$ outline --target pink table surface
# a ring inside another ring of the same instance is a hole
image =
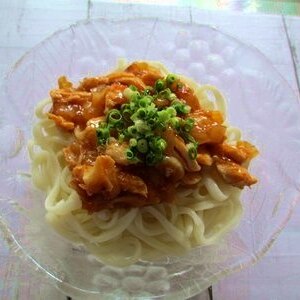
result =
[[[140,17],[144,16],[209,24],[221,29],[258,48],[268,57],[277,69],[287,80],[295,92],[299,97],[300,53],[300,18],[271,15],[243,14],[224,12],[205,11],[186,6],[182,7],[158,6],[148,5],[116,4],[93,0],[65,0],[41,1],[1,0],[0,5],[0,76],[4,75],[11,64],[30,48],[58,29],[64,28],[78,20],[91,18],[104,17],[119,19],[126,17]],[[269,253],[255,266],[233,275],[213,286],[213,299],[222,300],[251,300],[286,299],[293,300],[300,299],[300,206],[298,206],[291,220]],[[17,259],[13,253],[9,253],[8,247],[0,237],[0,299],[67,299],[62,295],[44,279],[37,276],[22,262]],[[199,300],[209,299],[207,292],[193,298]],[[3,98],[0,105],[4,104]]]

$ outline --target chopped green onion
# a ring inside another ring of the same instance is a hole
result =
[[[147,110],[144,108],[139,108],[133,115],[132,114],[130,118],[132,121],[136,121],[141,119],[145,119],[147,115]]]
[[[143,119],[147,116],[147,110],[144,108],[139,108],[136,113],[138,117],[138,118]]]
[[[129,109],[131,110],[135,110],[136,109],[136,105],[132,100],[129,105],[130,105]]]
[[[145,95],[151,95],[151,93],[153,90],[153,88],[151,87],[147,87],[143,92],[142,94]]]
[[[135,158],[135,156],[132,150],[128,149],[126,151],[126,156],[128,160],[134,160]]]
[[[98,143],[101,145],[104,145],[109,137],[110,135],[109,129],[107,128],[100,128],[102,127],[99,128],[98,127],[96,131]]]
[[[168,88],[167,88],[163,90],[158,93],[158,97],[165,99],[170,99],[170,95],[172,94],[171,90]]]
[[[178,99],[175,93],[171,93],[169,96],[169,100],[173,101],[177,99]]]
[[[124,125],[125,126],[123,122],[118,122],[112,126],[114,128],[118,130],[118,131],[122,131],[124,129]]]
[[[194,139],[189,133],[192,129],[195,121],[191,118],[185,118],[181,116],[190,112],[191,108],[178,98],[168,87],[177,80],[174,74],[169,74],[165,80],[160,79],[156,81],[154,88],[148,87],[143,91],[139,92],[135,86],[130,86],[123,91],[123,95],[127,99],[127,103],[122,104],[119,109],[115,108],[108,111],[106,121],[99,123],[99,127],[96,129],[98,144],[105,145],[111,136],[115,137],[120,143],[127,142],[126,156],[128,160],[136,162],[144,162],[146,165],[153,166],[164,159],[167,142],[161,135],[164,130],[169,127],[176,131],[184,140],[187,146],[187,150],[192,160],[197,156],[197,147],[198,145]],[[167,99],[170,104],[165,107],[156,106],[156,99]]]
[[[185,146],[187,146],[188,153],[190,158],[193,160],[195,160],[197,156],[197,148],[195,144],[193,143],[189,143]]]
[[[169,124],[171,125],[171,127],[177,130],[180,128],[180,119],[177,117],[173,117],[169,120]]]
[[[133,91],[137,91],[138,90],[136,86],[132,85],[129,85],[129,87],[127,87]]]
[[[113,109],[109,112],[108,117],[108,122],[112,124],[113,125],[121,121],[122,117],[122,116],[119,110],[115,109]]]
[[[157,123],[157,118],[155,117],[151,118],[150,118],[147,122],[150,127],[155,127],[155,126]]]
[[[178,82],[177,85],[177,89],[182,89],[184,85],[183,84],[182,82]]]
[[[99,124],[99,128],[105,128],[109,125],[105,122],[99,122],[98,126]]]
[[[138,131],[135,125],[131,125],[133,126],[129,126],[127,130],[128,130],[129,135],[134,136],[136,136],[138,132]]]
[[[191,107],[183,103],[182,101],[178,100],[174,100],[171,105],[177,112],[179,114],[186,114],[190,112],[191,108]]]
[[[150,103],[146,108],[148,115],[148,116],[151,115],[155,114],[157,111],[157,109],[154,103]]]
[[[168,74],[166,78],[166,83],[169,85],[173,84],[177,78],[176,79],[176,75],[172,74]]]
[[[171,117],[175,117],[177,113],[176,109],[173,108],[175,107],[168,107],[166,110],[169,114]]]
[[[151,138],[149,142],[149,145],[152,150],[157,153],[162,152],[164,151],[167,146],[167,145],[166,141],[163,138],[155,136]]]
[[[131,138],[129,141],[129,143],[130,147],[134,147],[137,146],[137,140],[135,138]]]
[[[191,107],[187,105],[184,105],[183,110],[182,108],[182,113],[186,114],[190,113],[191,109]]]
[[[167,122],[170,118],[170,115],[167,110],[162,110],[157,113],[158,117],[158,122],[163,123]]]
[[[121,105],[121,110],[129,109],[130,108],[130,104],[126,103],[125,103]]]
[[[137,120],[136,122],[135,120],[135,127],[137,131],[138,132],[142,134],[144,134],[150,131],[151,131],[151,129],[147,124],[147,123],[141,120]]]
[[[129,100],[130,99],[132,94],[133,94],[133,90],[129,89],[131,88],[126,88],[125,90],[124,88],[123,94],[125,98]]]
[[[124,139],[125,139],[125,135],[123,134],[119,134],[118,139],[119,142],[122,143],[123,143]]]
[[[194,123],[194,119],[190,118],[186,119],[184,124],[183,126],[185,131],[187,132],[191,131],[192,127],[193,129]]]
[[[162,91],[165,87],[165,84],[163,80],[159,79],[155,82],[155,90],[158,92]]]
[[[156,146],[159,151],[162,152],[166,149],[167,145],[167,143],[163,138],[159,138],[156,143]]]
[[[174,100],[171,105],[171,107],[172,107],[178,112],[176,113],[181,113],[182,107],[184,104],[179,100]]]
[[[148,144],[146,139],[140,139],[139,141],[138,139],[137,146],[138,151],[144,154],[147,153],[148,149]]]
[[[149,152],[146,156],[146,161],[145,161],[147,165],[151,166],[155,164],[156,162],[156,157],[154,153],[153,152]]]
[[[131,120],[131,112],[132,114],[131,110],[126,108],[127,109],[124,109],[122,113],[123,117],[123,118],[126,122],[130,122]]]
[[[139,106],[144,108],[148,106],[152,101],[152,97],[150,96],[145,96],[139,100]]]
[[[179,130],[179,133],[182,138],[183,138],[186,143],[192,143],[197,146],[198,146],[198,145],[196,141],[191,135],[184,131],[183,130]]]
[[[139,96],[140,98],[140,93],[136,90],[132,90],[132,89],[128,87],[129,88],[124,89],[123,93],[124,97],[128,100],[134,100],[138,99]]]

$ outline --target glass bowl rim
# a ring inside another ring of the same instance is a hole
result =
[[[212,25],[195,22],[178,21],[171,18],[145,17],[133,17],[117,19],[109,18],[97,18],[83,19],[79,20],[63,28],[57,30],[29,49],[13,64],[8,68],[2,76],[2,82],[0,91],[3,93],[6,88],[6,84],[12,74],[18,67],[32,52],[37,50],[53,38],[62,33],[77,27],[87,25],[94,22],[119,23],[126,23],[132,21],[145,21],[162,22],[170,24],[179,24],[186,26],[191,25],[200,28],[206,28],[220,34],[255,53],[268,65],[280,80],[290,91],[298,102],[299,106],[299,95],[293,89],[287,80],[275,67],[265,54],[254,46],[241,40],[233,34],[228,33]],[[298,202],[300,202],[300,187],[296,186],[298,193],[296,197],[289,204],[289,209],[287,214],[277,227],[269,238],[267,243],[253,252],[250,258],[248,255],[246,261],[242,263],[235,263],[230,267],[210,276],[207,280],[208,281],[207,288],[211,285],[231,274],[256,264],[268,251],[272,246],[280,234],[286,226],[292,215]],[[10,252],[15,252],[19,258],[28,263],[33,270],[33,268],[41,274],[55,281],[59,286],[61,285],[68,289],[69,288],[81,292],[93,294],[92,291],[86,290],[65,282],[47,270],[36,260],[28,253],[23,248],[0,216],[0,231],[1,235],[8,245]],[[190,296],[191,297],[199,293],[194,283]],[[178,297],[186,295],[186,291],[180,293],[174,293],[174,296]],[[0,201],[6,200],[0,197]],[[139,300],[143,297],[137,297]]]

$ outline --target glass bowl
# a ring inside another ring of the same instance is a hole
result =
[[[88,299],[133,298],[182,299],[195,295],[230,273],[240,270],[258,261],[271,246],[288,221],[299,196],[300,180],[299,172],[300,168],[300,111],[297,98],[290,87],[269,62],[259,51],[211,27],[194,24],[161,21],[156,19],[135,19],[116,22],[100,19],[80,23],[54,34],[23,56],[5,78],[2,93],[3,104],[0,109],[0,165],[1,169],[0,178],[1,191],[0,195],[1,227],[4,237],[15,251],[70,296]],[[242,195],[244,214],[240,225],[216,245],[197,248],[184,257],[175,257],[154,262],[143,262],[121,269],[103,265],[97,261],[82,248],[73,245],[56,234],[45,222],[44,195],[33,187],[30,176],[30,163],[26,145],[31,136],[31,131],[34,120],[34,108],[38,101],[48,96],[49,90],[55,87],[58,76],[65,74],[74,82],[85,76],[102,74],[113,68],[120,56],[129,60],[160,60],[170,70],[190,77],[201,83],[209,83],[221,88],[228,101],[229,123],[242,129],[245,139],[253,142],[260,150],[260,156],[251,164],[251,172],[259,178],[259,183],[251,189],[246,189]]]

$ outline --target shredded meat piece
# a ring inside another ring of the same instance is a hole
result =
[[[49,114],[49,117],[55,121],[57,125],[66,130],[73,130],[76,125],[85,126],[86,122],[91,118],[96,116],[92,106],[92,102],[91,101],[92,97],[91,93],[73,90],[74,89],[57,89],[50,92],[53,104]]]
[[[217,111],[209,111],[199,110],[189,115],[195,120],[195,125],[192,129],[190,133],[193,137],[199,144],[214,143],[222,143],[225,139],[226,126],[222,126],[223,120],[221,113]]]
[[[74,129],[75,125],[73,122],[68,121],[61,116],[55,114],[49,113],[48,112],[48,117],[54,121],[58,127],[60,127],[68,131],[72,131]]]
[[[212,146],[212,152],[220,157],[226,157],[230,159],[239,164],[241,164],[247,160],[250,159],[258,153],[257,149],[253,146],[250,144],[246,142],[238,142],[236,146],[230,145],[225,143],[221,144],[217,144]]]
[[[105,153],[115,160],[115,162],[120,165],[126,166],[131,164],[131,163],[127,158],[125,152],[128,147],[128,144],[126,143],[119,144],[115,139],[112,139],[107,146],[106,149]]]
[[[76,165],[80,164],[85,164],[92,165],[96,159],[98,155],[97,144],[96,132],[95,128],[91,126],[87,126],[83,131],[78,127],[74,129],[74,134],[78,141],[75,141],[67,147],[63,149],[65,159],[71,169],[73,169]]]
[[[66,89],[55,89],[51,91],[50,90],[50,95],[53,101],[57,103],[63,103],[82,104],[91,99],[91,93],[82,91],[78,91],[70,88]]]
[[[212,150],[214,154],[219,156],[220,157],[225,157],[229,158],[238,163],[243,163],[247,158],[247,154],[243,151],[242,151],[235,146],[223,143],[224,144],[219,144],[213,145]]]
[[[142,80],[133,74],[126,72],[116,72],[109,75],[108,74],[109,82],[110,83],[117,82],[127,86],[132,85],[136,86],[139,90],[144,90],[146,86]]]
[[[101,116],[105,112],[128,101],[123,95],[122,93],[127,86],[117,82],[107,86],[102,85],[99,90],[90,92],[75,90],[71,88],[51,90],[50,94],[53,104],[52,108],[48,116],[55,121],[57,125],[64,129],[69,131],[73,130],[76,125],[83,127],[86,125],[89,120]]]
[[[97,146],[97,140],[96,131],[95,127],[91,126],[87,126],[84,130],[81,130],[79,127],[75,128],[74,133],[74,134],[78,141],[79,141],[87,147],[91,149],[95,149]]]
[[[92,99],[91,99],[93,110],[94,108],[95,116],[99,116],[103,115],[106,107],[106,98],[105,98],[108,88],[107,86],[102,86],[100,90],[96,91],[92,91]]]
[[[72,169],[73,179],[73,183],[82,189],[89,196],[98,194],[102,195],[104,200],[108,200],[113,199],[120,195],[121,192],[127,192],[141,196],[146,198],[148,193],[146,184],[140,177],[121,171],[116,167],[115,162],[109,155],[101,155],[97,157],[94,165],[77,165]]]
[[[122,104],[127,102],[128,101],[124,96],[123,98],[123,93],[124,89],[128,86],[122,84],[114,83],[107,88],[105,96],[105,112],[106,112],[111,109],[121,105]]]
[[[93,165],[96,159],[99,154],[97,150],[98,149],[90,149],[88,148],[83,144],[77,142],[73,142],[73,143],[63,149],[64,155],[64,157],[69,166],[71,170],[77,165],[85,164],[89,165]]]
[[[219,173],[226,182],[232,185],[237,187],[242,188],[245,186],[250,186],[256,183],[258,181],[257,180],[254,176],[250,175],[246,168],[245,168],[238,164],[229,160],[227,160],[219,158],[215,158],[215,161],[216,167]]]
[[[78,88],[78,90],[83,91],[91,91],[91,90],[103,85],[107,85],[109,84],[109,80],[107,77],[103,76],[104,77],[94,77],[84,78],[81,82]]]
[[[63,149],[64,157],[69,166],[70,169],[72,169],[77,165],[81,164],[82,162],[82,148],[80,144],[78,143],[72,143],[72,144],[67,147],[66,147]]]
[[[84,78],[80,84],[78,88],[78,90],[83,91],[90,91],[100,86],[101,85],[109,85],[114,83],[118,83],[126,85],[135,85],[138,89],[143,90],[146,86],[142,80],[134,75],[128,72],[121,71],[117,71],[110,74],[106,76],[97,77],[89,78]]]
[[[122,191],[130,192],[131,193],[140,195],[144,197],[147,197],[148,189],[147,191],[147,186],[143,180],[139,177],[128,173],[122,172],[121,171],[118,177],[120,186]]]
[[[135,75],[140,78],[143,82],[145,84],[148,86],[152,86],[155,84],[156,80],[160,79],[163,77],[159,70],[155,68],[144,62],[136,62],[131,64],[131,65],[127,67],[126,71],[131,73]]]
[[[177,80],[177,81],[174,82],[171,87],[172,92],[174,92],[178,98],[183,100],[191,107],[192,111],[192,112],[201,109],[199,101],[195,95],[193,90],[185,84],[184,83]]]
[[[187,172],[183,178],[182,177],[182,181],[181,185],[190,186],[195,185],[199,183],[202,177],[200,172],[196,172],[190,173],[192,172]]]
[[[258,150],[255,146],[250,143],[246,141],[238,141],[236,146],[239,150],[245,152],[247,156],[247,160],[251,159],[258,155],[259,151]]]
[[[83,131],[78,127],[74,129],[74,134],[77,140],[68,146],[63,149],[65,159],[69,165],[72,170],[76,165],[81,164],[85,164],[92,165],[98,156],[96,131],[93,126],[87,126]]]
[[[167,142],[167,147],[165,151],[166,155],[167,155],[171,157],[176,157],[178,160],[182,162],[185,167],[186,170],[191,172],[195,172],[200,170],[200,166],[198,165],[196,160],[191,160],[189,156],[188,151],[183,139],[179,136],[172,130],[171,129],[167,129],[163,134],[163,136]]]
[[[68,89],[73,87],[73,84],[69,81],[68,80],[66,77],[67,76],[61,76],[60,78],[59,76],[58,83],[59,89]]]
[[[120,186],[118,180],[118,171],[116,167],[113,159],[108,156],[102,155],[103,156],[98,156],[93,166],[85,165],[79,165],[73,168],[72,172],[73,176],[73,182],[75,183],[83,190],[89,195],[97,194],[101,192],[106,199],[112,199],[116,197],[120,192]]]
[[[199,148],[198,146],[198,150],[197,159],[196,157],[197,162],[201,165],[210,166],[213,164],[213,159],[210,153],[205,147],[206,146],[200,146]]]

